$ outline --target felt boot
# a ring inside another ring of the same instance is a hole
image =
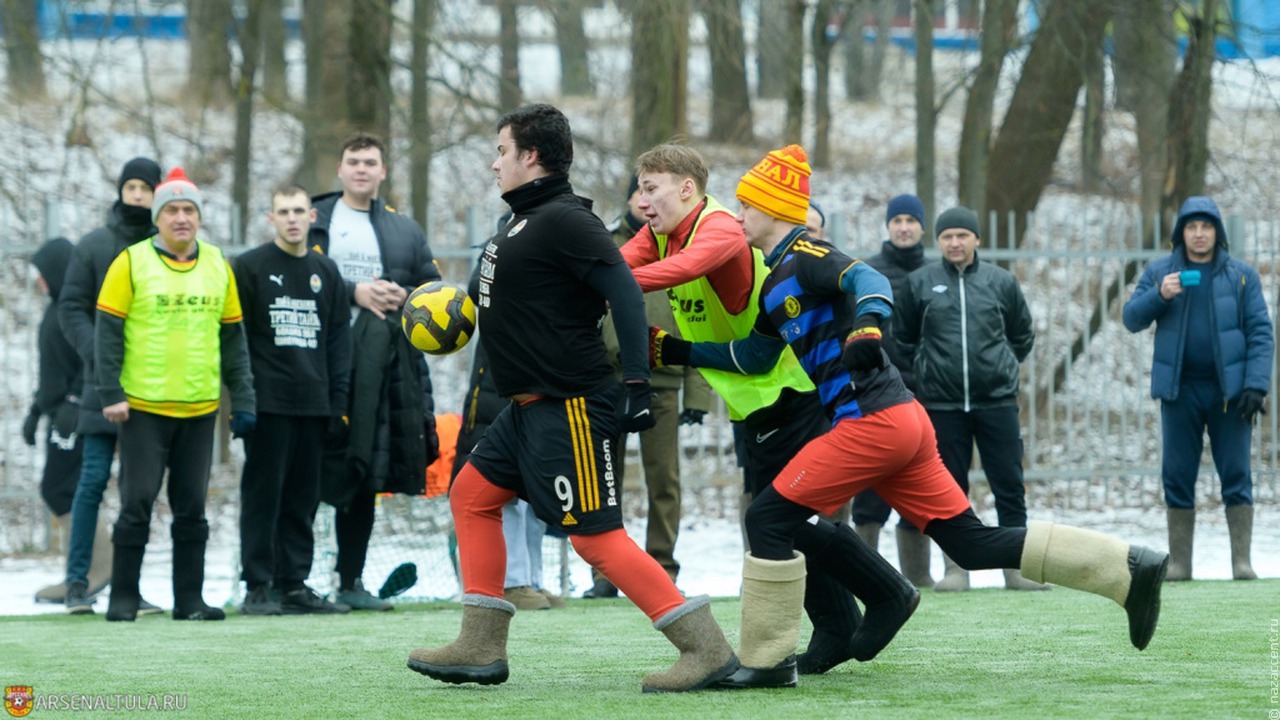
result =
[[[1028,526],[1021,559],[1021,572],[1035,582],[1049,582],[1110,598],[1122,606],[1127,613],[1131,643],[1139,650],[1145,649],[1153,636],[1159,618],[1161,589],[1168,568],[1169,558],[1167,554],[1130,544],[1099,532],[1041,521],[1031,521]]]
[[[70,513],[50,517],[51,535],[50,550],[62,555],[65,576],[65,565],[69,541],[71,517]],[[66,598],[67,588],[65,580],[40,588],[35,594],[35,603],[64,603]]]
[[[704,595],[694,597],[652,623],[681,653],[674,665],[667,670],[646,675],[642,682],[642,691],[648,693],[693,691],[710,687],[733,674],[739,667],[739,662],[710,611],[709,598]]]
[[[961,592],[970,590],[970,581],[969,572],[960,566],[944,553],[944,577],[934,585],[934,590],[940,592]]]
[[[716,687],[726,689],[794,687],[797,683],[797,660],[795,654],[804,600],[806,570],[804,556],[797,554],[792,560],[764,560],[747,553],[744,558],[739,657],[741,667]]]
[[[172,614],[173,620],[199,620],[216,621],[225,619],[225,612],[221,609],[207,605],[202,598],[205,563],[205,552],[208,533],[207,521],[183,522],[175,520],[170,532],[173,538],[172,583],[174,599],[174,609]]]
[[[1252,505],[1241,504],[1226,507],[1225,512],[1228,526],[1232,560],[1232,568],[1233,578],[1237,580],[1252,580],[1258,577],[1251,565],[1251,541],[1253,526],[1254,509]]]
[[[916,588],[929,588],[934,586],[935,582],[930,573],[931,555],[931,539],[913,527],[899,523],[896,527],[895,534],[898,548],[899,566],[902,573]]]
[[[852,638],[862,620],[861,613],[850,592],[833,577],[819,568],[812,567],[807,570],[805,582],[804,608],[813,626],[813,630],[806,651],[797,656],[797,670],[800,675],[822,674],[853,658]]]
[[[1166,580],[1171,581],[1183,581],[1192,579],[1192,563],[1195,517],[1196,509],[1167,508],[1167,517],[1169,548],[1169,564]]]
[[[463,612],[461,628],[457,639],[448,645],[437,648],[419,648],[412,651],[407,662],[408,667],[418,673],[451,684],[473,683],[489,685],[504,683],[510,677],[506,647],[510,622],[516,611],[515,606],[500,598],[477,594],[464,594],[461,599]]]
[[[1034,582],[1025,578],[1018,569],[1010,568],[1005,568],[1003,572],[1005,580],[1006,589],[1024,591],[1040,591],[1049,590],[1050,586],[1046,584]]]
[[[854,528],[859,537],[873,550],[878,551],[880,534],[883,527],[881,523],[872,522],[855,525]]]
[[[131,622],[136,619],[140,599],[139,582],[142,563],[145,552],[145,544],[135,545],[114,544],[113,570],[106,619],[111,622],[124,621]]]

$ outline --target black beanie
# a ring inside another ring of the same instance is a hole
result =
[[[959,228],[968,230],[980,237],[978,217],[971,209],[963,207],[955,207],[947,210],[938,216],[935,225],[935,237],[939,236],[946,230]]]
[[[638,173],[632,173],[630,177],[628,188],[624,200],[629,201],[630,199],[639,188]]]
[[[155,161],[144,157],[135,157],[126,163],[123,167],[118,178],[117,185],[118,195],[122,190],[124,185],[128,180],[135,179],[141,180],[149,185],[154,190],[161,182],[161,169]]]

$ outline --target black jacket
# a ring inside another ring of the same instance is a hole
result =
[[[63,334],[82,359],[85,380],[82,391],[81,408],[77,431],[82,434],[116,434],[116,427],[102,416],[102,404],[96,389],[94,373],[94,341],[97,298],[107,270],[117,255],[130,245],[154,235],[156,230],[152,223],[150,209],[128,206],[117,200],[110,210],[107,224],[85,235],[74,248],[57,305],[58,318]]]
[[[386,278],[401,285],[409,292],[424,283],[441,279],[423,230],[414,220],[396,212],[379,199],[373,198],[369,212],[370,220],[376,235]],[[341,196],[341,191],[313,197],[313,205],[317,211],[317,218],[310,229],[309,244],[325,255],[329,255],[329,227],[334,206]],[[355,281],[345,280],[349,301],[354,304]]]
[[[44,278],[49,290],[50,302],[41,320],[38,338],[39,364],[38,385],[34,395],[34,404],[43,415],[53,417],[65,402],[76,402],[82,393],[83,377],[83,361],[62,333],[56,307],[72,250],[71,242],[61,237],[47,241],[33,256],[32,263]]]
[[[919,243],[909,248],[899,248],[886,239],[883,244],[881,252],[866,259],[866,263],[878,271],[888,279],[896,303],[908,275],[925,263],[923,243]],[[911,369],[911,358],[915,350],[914,346],[903,347],[892,331],[892,323],[886,323],[882,330],[884,337],[883,346],[891,361],[898,369],[906,386],[914,392],[915,388],[914,374]]]
[[[915,346],[912,361],[918,399],[929,410],[973,410],[1016,404],[1019,384],[1019,364],[1030,354],[1035,339],[1030,311],[1015,277],[1004,269],[976,258],[962,273],[945,260],[927,264],[908,276],[901,295],[896,297],[893,318],[894,334],[904,347]]]

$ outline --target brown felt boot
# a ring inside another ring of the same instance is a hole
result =
[[[899,566],[902,573],[916,588],[931,588],[936,584],[930,573],[931,556],[931,539],[913,527],[899,523],[896,527],[895,533],[898,548]]]
[[[1110,598],[1122,606],[1127,613],[1131,643],[1139,650],[1145,649],[1154,634],[1160,611],[1160,594],[1169,562],[1167,554],[1136,546],[1099,532],[1041,521],[1031,521],[1028,526],[1021,559],[1021,572],[1035,582],[1049,582]]]
[[[669,670],[647,674],[642,680],[642,692],[649,693],[693,691],[709,687],[733,674],[739,667],[738,659],[711,613],[708,596],[702,595],[688,600],[653,623],[654,628],[662,632],[680,652],[680,657]]]
[[[1185,581],[1192,579],[1192,560],[1196,509],[1167,508],[1167,518],[1170,559],[1166,581]]]
[[[875,523],[873,522],[854,525],[854,529],[858,535],[872,550],[879,551],[878,549],[880,534],[883,527],[882,523]]]
[[[1049,590],[1050,586],[1046,584],[1034,582],[1024,577],[1018,569],[1012,568],[1005,568],[1003,571],[1006,589],[1022,591],[1040,591]]]
[[[464,594],[461,599],[463,608],[462,625],[457,639],[451,644],[437,648],[419,648],[412,651],[407,662],[409,668],[423,675],[452,684],[473,683],[484,685],[500,684],[508,679],[509,671],[506,647],[510,622],[516,610],[515,606],[500,598],[477,594]]]
[[[969,571],[964,569],[944,553],[944,577],[934,585],[934,590],[938,592],[961,592],[970,590],[970,582]]]
[[[1251,541],[1253,526],[1254,509],[1252,505],[1240,504],[1226,507],[1225,512],[1228,526],[1232,561],[1233,578],[1237,580],[1252,580],[1258,577],[1251,565]]]
[[[100,592],[110,583],[112,575],[113,549],[109,525],[105,512],[100,512],[93,543],[91,562],[87,577],[87,593],[92,596]]]
[[[801,621],[805,589],[806,566],[804,556],[797,553],[793,560],[764,560],[747,553],[744,558],[739,657],[741,667],[716,687],[726,689],[795,687],[797,683],[797,663],[795,652]]]
[[[70,512],[62,515],[51,516],[50,520],[51,530],[51,537],[50,550],[60,555],[63,559],[64,576],[69,541],[71,517]],[[65,580],[40,588],[35,595],[35,602],[40,603],[61,603],[65,602],[67,588]]]

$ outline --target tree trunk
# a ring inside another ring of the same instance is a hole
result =
[[[1165,183],[1166,192],[1163,202],[1165,218],[1172,219],[1182,201],[1191,196],[1204,194],[1206,169],[1209,155],[1208,136],[1209,116],[1211,112],[1211,73],[1215,55],[1218,4],[1217,0],[1204,0],[1199,15],[1188,15],[1188,44],[1182,70],[1176,81],[1170,100],[1169,141],[1169,161]]]
[[[791,0],[786,3],[789,13],[785,28],[788,51],[784,58],[786,110],[783,137],[783,143],[802,143],[805,98],[803,83],[804,53],[804,22],[806,6],[805,0]]]
[[[38,0],[3,0],[0,4],[0,21],[3,25],[9,82],[13,98],[20,104],[43,101],[48,97],[40,41],[38,21]]]
[[[234,151],[232,195],[236,208],[236,236],[243,243],[248,243],[246,232],[251,204],[250,193],[250,168],[254,88],[259,58],[262,46],[260,31],[262,13],[265,0],[247,0],[245,19],[237,27],[237,35],[241,52],[241,64],[236,89],[236,121]]]
[[[860,93],[858,97],[869,100],[875,100],[879,98],[885,60],[889,44],[891,24],[897,3],[893,0],[873,0],[872,7],[876,23],[876,38],[871,50],[871,56],[863,79],[860,83]],[[855,38],[861,40],[860,28]],[[855,35],[851,34],[849,38],[854,39]]]
[[[287,39],[286,29],[283,17],[283,0],[261,0],[262,4],[261,17],[263,92],[264,97],[270,105],[276,108],[284,108],[288,106],[289,96],[285,50]]]
[[[1103,184],[1102,154],[1105,129],[1105,88],[1106,84],[1103,47],[1099,45],[1087,49],[1088,53],[1085,58],[1085,99],[1081,137],[1081,190],[1087,194],[1095,194],[1101,191]]]
[[[926,221],[934,217],[936,188],[935,171],[935,139],[936,117],[932,56],[933,52],[933,31],[934,19],[930,0],[913,0],[915,9],[914,31],[916,43],[916,65],[915,69],[916,95],[915,99],[917,140],[916,161],[916,194],[924,204]]]
[[[991,155],[1004,161],[989,164],[986,209],[1014,215],[1014,242],[1022,242],[1028,214],[1033,210],[1052,172],[1060,146],[1075,109],[1077,97],[1084,80],[1084,58],[1102,44],[1111,4],[1104,0],[1050,0],[1045,4],[1039,32],[1033,42]],[[994,244],[1001,241],[990,231],[987,242]]]
[[[865,11],[865,4],[869,0],[851,0],[846,7],[850,17],[846,25],[848,29],[844,56],[845,62],[844,85],[846,99],[859,100],[863,98],[864,88],[864,81],[867,71],[866,43],[864,39]]]
[[[984,224],[986,218],[985,195],[994,113],[994,100],[1003,60],[1011,48],[1016,17],[1017,0],[987,0],[983,7],[982,30],[980,37],[980,59],[967,97],[958,160],[958,198],[960,204],[975,211]]]
[[[1171,93],[1175,78],[1176,46],[1173,31],[1173,0],[1136,0],[1124,10],[1116,12],[1114,36],[1114,61],[1117,104],[1133,113],[1138,144],[1138,157],[1141,191],[1142,242],[1148,242],[1153,221],[1160,213],[1168,158],[1168,135]]]
[[[591,96],[593,92],[589,66],[588,43],[584,29],[582,15],[587,3],[582,0],[546,0],[546,10],[551,14],[554,23],[561,67],[560,86],[561,94],[570,97],[578,96],[582,97]]]
[[[757,96],[763,99],[784,99],[788,91],[788,56],[797,52],[789,43],[789,31],[788,24],[792,22],[791,1],[772,0],[759,3],[756,47],[757,81]]]
[[[433,127],[429,109],[429,84],[430,46],[433,34],[436,10],[436,0],[414,0],[411,69],[413,79],[410,103],[410,152],[411,204],[413,217],[421,227],[428,228],[428,211],[430,196],[430,162],[433,151],[432,131]]]
[[[350,42],[350,82],[347,105],[349,119],[354,127],[376,133],[389,143],[391,134],[390,121],[391,94],[390,79],[390,44],[392,20],[392,0],[365,0],[352,15]]]
[[[716,141],[745,145],[754,143],[753,120],[746,70],[746,50],[740,0],[704,0],[703,9],[708,35],[712,79],[711,118],[710,137]]]
[[[811,35],[815,83],[814,103],[815,121],[815,138],[809,157],[811,165],[816,168],[829,168],[831,164],[830,133],[831,114],[830,101],[830,70],[832,49],[839,36],[839,32],[828,33],[829,28],[837,31],[843,29],[841,20],[833,17],[837,0],[820,0],[816,6]],[[830,28],[833,21],[837,23],[835,28]]]
[[[522,96],[518,60],[520,42],[517,10],[518,0],[497,0],[500,20],[499,36],[500,56],[499,89],[499,104],[503,112],[517,108],[522,104]]]
[[[304,157],[298,173],[298,181],[316,193],[326,192],[336,186],[336,169],[340,160],[340,145],[352,128],[347,117],[349,62],[348,47],[352,8],[346,3],[333,3],[322,0],[304,0],[303,28],[306,45],[306,101],[302,117],[304,124]]]
[[[632,18],[632,75],[633,103],[631,157],[687,131],[686,110],[689,8],[685,0],[646,0],[634,6]]]
[[[188,0],[187,31],[189,42],[188,90],[186,99],[190,107],[198,109],[209,107],[223,108],[229,105],[233,97],[231,75],[231,57],[229,43],[229,33],[233,20],[231,0]]]

